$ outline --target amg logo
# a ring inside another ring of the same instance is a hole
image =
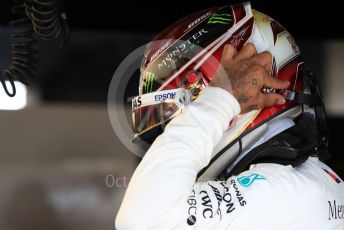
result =
[[[336,219],[344,219],[344,205],[337,204],[335,200],[332,201],[334,202],[328,201],[329,207],[329,220]]]

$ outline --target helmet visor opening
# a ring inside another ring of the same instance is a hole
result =
[[[142,95],[135,97],[132,101],[132,118],[133,140],[135,140],[140,135],[157,126],[164,124],[181,113],[184,110],[185,106],[191,102],[191,94],[189,91],[182,88],[177,88],[179,89],[160,91],[156,92]]]

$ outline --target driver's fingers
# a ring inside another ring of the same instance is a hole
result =
[[[237,53],[236,49],[230,44],[228,44],[224,46],[222,55],[221,60],[222,64],[223,63],[227,62],[233,59]]]
[[[265,73],[263,74],[264,82],[264,86],[269,88],[280,89],[286,89],[289,85],[290,84],[289,81],[286,81],[280,80],[272,76],[266,72],[264,71]]]
[[[247,43],[247,44],[243,46],[236,56],[235,59],[237,61],[245,60],[246,59],[250,58],[257,53],[255,46],[251,43]]]
[[[270,72],[272,64],[272,56],[270,52],[266,51],[260,53],[255,55],[251,58],[251,62],[255,64],[257,64],[263,67],[268,72]]]
[[[272,106],[278,104],[276,105],[281,105],[285,103],[286,101],[286,100],[283,95],[277,93],[265,94],[261,93],[263,94],[260,94],[261,99],[262,103],[261,106],[264,107]]]

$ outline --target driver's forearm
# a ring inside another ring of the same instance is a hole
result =
[[[198,172],[209,163],[213,149],[220,139],[223,133],[228,127],[230,120],[240,112],[240,107],[235,98],[226,91],[222,89],[213,87],[207,87],[199,97],[186,109],[184,113],[174,119],[167,125],[163,134],[159,136],[148,151],[140,164],[136,170],[132,178],[116,220],[116,225],[119,230],[126,229],[137,229],[140,225],[140,229],[145,229],[157,222],[163,223],[161,216],[166,214],[174,207],[178,200],[187,198],[192,189]]]

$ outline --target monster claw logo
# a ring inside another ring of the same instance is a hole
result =
[[[145,73],[144,80],[144,85],[145,93],[153,92],[152,91],[153,87],[153,83],[155,75],[153,72],[148,71]]]
[[[213,14],[210,18],[209,17],[208,24],[227,24],[232,21],[231,14],[221,13],[217,13]]]

